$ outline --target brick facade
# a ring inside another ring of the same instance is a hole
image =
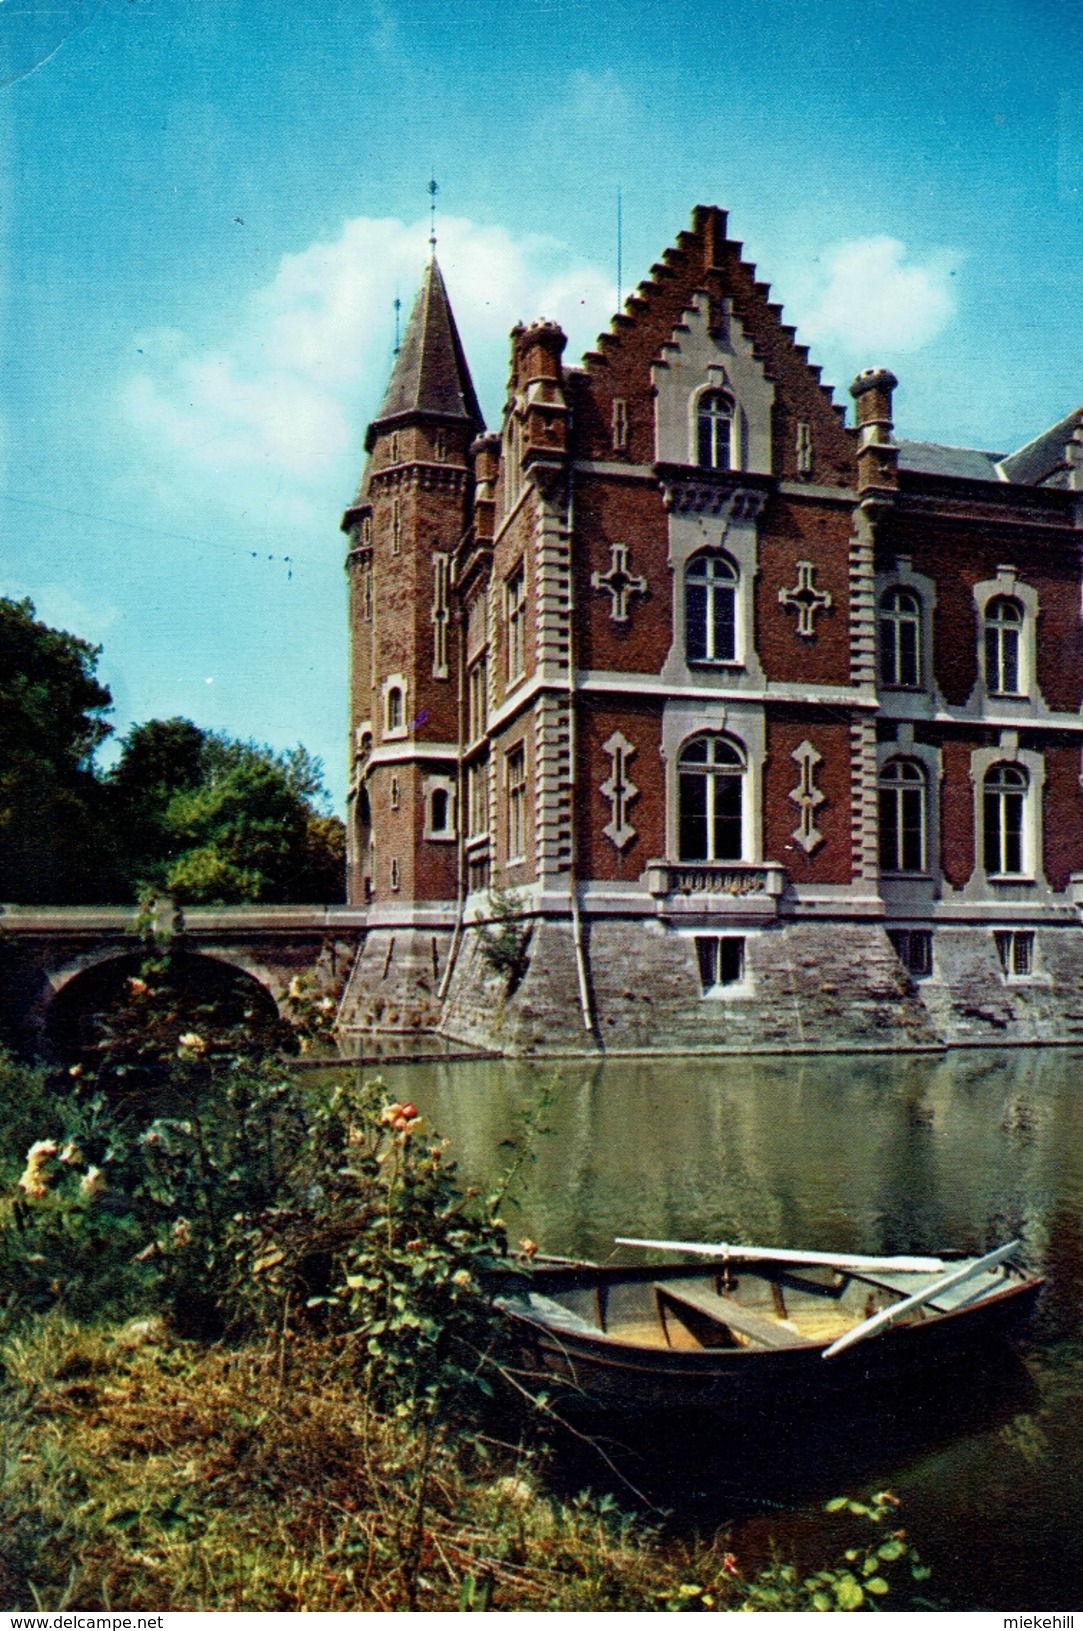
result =
[[[1057,982],[1083,980],[1077,901],[1083,890],[1083,428],[1083,409],[1011,456],[895,439],[890,373],[869,368],[851,386],[856,424],[850,425],[716,209],[700,208],[578,367],[566,365],[562,331],[546,320],[514,330],[507,404],[499,431],[486,434],[438,266],[429,264],[380,413],[368,431],[362,486],[346,515],[351,629],[350,900],[369,909],[373,944],[362,964],[395,983],[395,944],[410,945],[392,1010],[507,1047],[795,1046],[873,1046],[976,1039],[965,983],[999,981],[1029,1040],[1036,1012],[1055,1012]],[[493,977],[473,926],[490,915],[508,890],[531,940],[527,978],[499,994],[500,1036],[491,1024]],[[660,1031],[646,1011],[654,980],[667,1017]],[[371,993],[359,992],[355,1014],[372,1016]],[[798,1004],[795,1033],[777,1003]]]

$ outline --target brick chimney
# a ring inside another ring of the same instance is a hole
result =
[[[850,394],[855,399],[858,437],[857,465],[859,490],[880,488],[894,490],[898,485],[898,449],[893,441],[892,394],[899,381],[890,370],[875,367],[862,370],[851,383]]]

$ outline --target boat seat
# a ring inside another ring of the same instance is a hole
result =
[[[666,1304],[672,1305],[679,1316],[682,1307],[705,1316],[713,1322],[748,1338],[760,1346],[771,1348],[791,1347],[800,1338],[795,1328],[768,1316],[751,1311],[706,1288],[692,1285],[656,1282],[653,1287],[663,1318]]]

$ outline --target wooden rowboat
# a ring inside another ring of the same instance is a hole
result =
[[[508,1333],[514,1369],[563,1402],[616,1411],[674,1409],[733,1411],[764,1403],[800,1403],[872,1383],[915,1381],[948,1362],[974,1357],[1022,1332],[1045,1281],[1012,1262],[1018,1241],[978,1258],[938,1259],[852,1258],[823,1253],[773,1252],[768,1248],[682,1246],[715,1257],[711,1264],[617,1266],[538,1259],[529,1276],[509,1277],[495,1288]]]

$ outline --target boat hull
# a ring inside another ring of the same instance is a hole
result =
[[[509,1361],[522,1380],[545,1391],[562,1406],[621,1412],[682,1410],[740,1413],[755,1408],[800,1405],[870,1387],[912,1384],[950,1364],[970,1363],[1021,1334],[1032,1315],[1044,1282],[1029,1275],[970,1305],[894,1327],[827,1359],[824,1342],[799,1342],[781,1348],[681,1349],[636,1344],[598,1332],[558,1329],[505,1301]],[[559,1295],[562,1290],[594,1290],[628,1282],[628,1272],[588,1267],[540,1271],[529,1284],[544,1295]],[[637,1271],[641,1279],[662,1279],[657,1268]],[[679,1283],[680,1272],[668,1271],[665,1280]],[[702,1275],[702,1267],[686,1271],[689,1278]]]

